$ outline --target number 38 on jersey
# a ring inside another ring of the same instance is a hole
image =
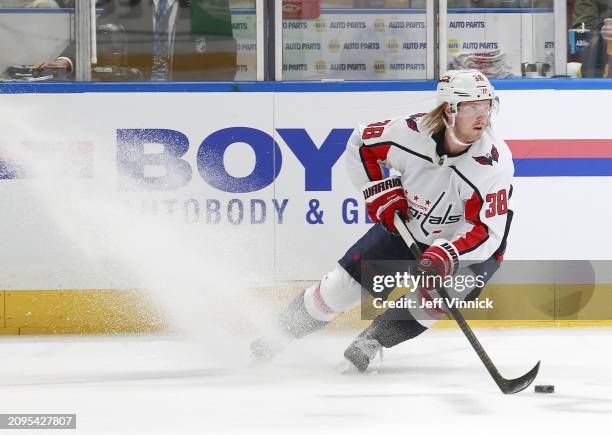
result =
[[[502,189],[495,193],[491,193],[486,195],[486,200],[488,207],[485,213],[485,215],[488,219],[497,215],[503,215],[508,212],[507,195],[506,189]]]

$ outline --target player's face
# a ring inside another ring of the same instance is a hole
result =
[[[488,122],[491,111],[491,100],[483,100],[479,101],[474,101],[459,103],[458,112],[456,116],[455,127],[454,131],[458,139],[466,143],[471,143],[477,140],[481,137]]]

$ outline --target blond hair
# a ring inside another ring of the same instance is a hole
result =
[[[445,116],[444,111],[446,107],[447,103],[445,102],[440,105],[426,114],[423,118],[421,125],[428,130],[430,134],[436,134],[440,132],[445,129],[444,118]]]

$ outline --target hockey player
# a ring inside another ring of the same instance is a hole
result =
[[[417,268],[416,273],[422,277],[451,277],[458,273],[459,265],[469,263],[461,272],[480,276],[482,285],[497,270],[502,259],[512,216],[508,203],[512,193],[513,162],[506,143],[495,135],[490,120],[498,105],[493,87],[485,76],[477,70],[451,70],[438,81],[437,92],[438,105],[433,111],[359,126],[349,139],[345,156],[348,171],[352,181],[364,194],[368,214],[375,223],[346,253],[329,273],[294,299],[280,317],[278,334],[255,340],[251,346],[254,357],[261,360],[272,358],[290,341],[304,336],[323,327],[339,313],[349,310],[361,302],[362,290],[371,291],[362,280],[362,262],[377,260],[415,260]],[[366,370],[372,359],[382,347],[392,347],[424,332],[444,311],[409,309],[388,309],[353,341],[345,351],[345,368],[362,372]],[[416,260],[397,233],[393,220],[396,212],[406,219],[408,227],[424,253]],[[436,290],[423,286],[405,297],[430,298]],[[477,297],[483,286],[478,285],[462,294],[463,299]],[[384,167],[400,173],[400,178],[386,177]]]

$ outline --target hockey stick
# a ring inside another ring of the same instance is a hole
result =
[[[449,307],[446,301],[450,300],[449,296],[445,288],[436,288],[438,293],[443,299],[448,310],[459,326],[493,379],[504,394],[513,394],[521,391],[526,388],[533,382],[539,371],[540,361],[527,373],[520,377],[513,379],[506,379],[502,377],[498,370],[480,343],[458,308],[454,307]],[[410,232],[403,218],[396,213],[394,217],[394,223],[398,231],[415,258],[419,258],[421,254],[421,250]]]

